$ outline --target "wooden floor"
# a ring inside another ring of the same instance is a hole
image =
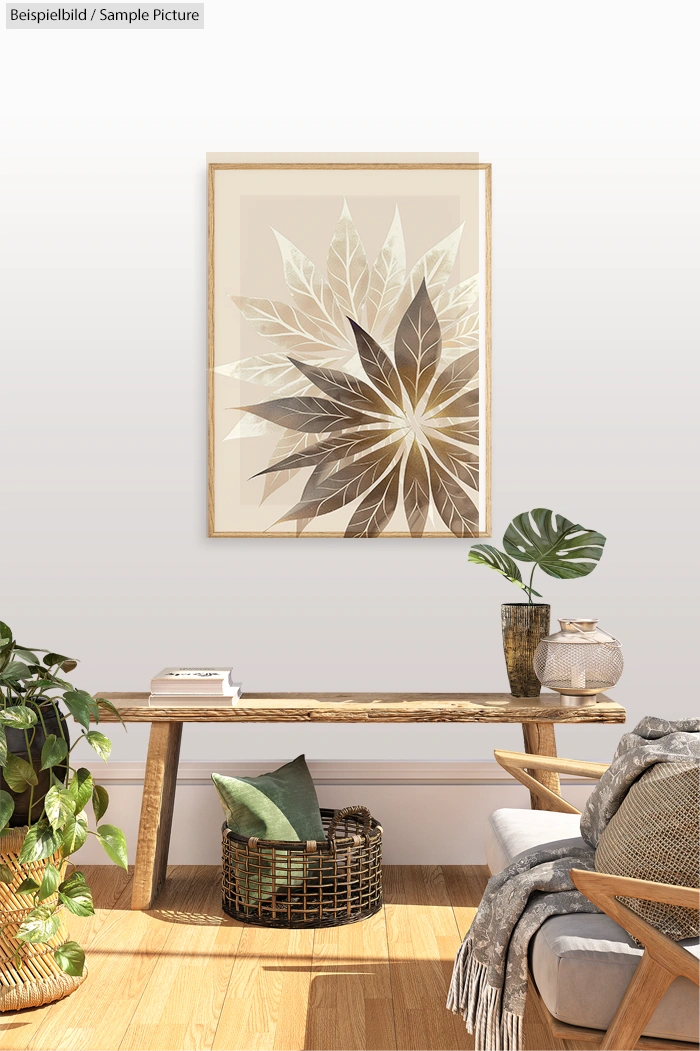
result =
[[[89,978],[71,997],[50,1006],[0,1015],[0,1048],[84,1051],[218,1049],[222,1051],[265,1049],[335,1051],[397,1049],[436,1051],[474,1047],[461,1019],[444,1008],[454,955],[471,921],[487,879],[485,867],[385,867],[385,909],[368,921],[332,929],[301,931],[266,930],[237,923],[221,911],[218,867],[174,867],[155,908],[149,913],[130,911],[131,876],[107,866],[84,869],[95,894],[96,915],[85,920],[70,916],[71,935],[87,949]],[[552,1039],[531,1001],[525,1027],[527,1049],[543,1050],[585,1047]]]

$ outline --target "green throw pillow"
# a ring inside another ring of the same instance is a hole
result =
[[[212,779],[219,794],[231,830],[244,837],[257,837],[261,839],[290,841],[325,840],[325,836],[316,791],[303,754],[293,761],[274,771],[252,778],[212,774]]]

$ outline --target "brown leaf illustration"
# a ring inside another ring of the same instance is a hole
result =
[[[478,535],[478,510],[469,496],[454,477],[442,467],[434,457],[428,454],[428,462],[432,495],[439,515],[454,535],[458,537],[470,537]]]
[[[479,363],[477,351],[471,351],[447,366],[437,377],[430,393],[426,408],[426,412],[433,409],[457,394],[468,383],[472,380],[478,371]]]
[[[375,537],[379,536],[388,524],[397,506],[401,465],[400,459],[392,469],[370,492],[359,505],[352,516],[347,526],[344,534],[346,538]]]
[[[280,522],[304,517],[317,516],[328,513],[351,502],[372,486],[381,477],[391,464],[403,440],[399,439],[385,447],[369,454],[346,466],[329,476],[313,482],[313,474],[303,493],[300,502],[278,521]]]
[[[283,471],[332,462],[354,456],[385,440],[395,429],[381,428],[369,431],[351,431],[322,440],[298,452],[293,453],[258,473],[255,477],[273,472]]]
[[[403,488],[404,505],[410,532],[412,537],[421,537],[424,531],[429,509],[430,497],[430,489],[427,471],[418,441],[414,440],[406,461]]]
[[[403,403],[403,397],[401,383],[397,372],[389,357],[376,341],[351,318],[349,320],[352,327],[356,342],[359,356],[366,374],[378,390],[397,406],[401,407]]]
[[[466,392],[452,401],[443,405],[432,419],[437,419],[441,417],[460,418],[465,418],[478,417],[479,409],[479,390],[475,389]]]
[[[428,426],[438,429],[440,436],[448,437],[456,441],[473,445],[478,444],[479,432],[479,423],[477,418],[457,424],[443,424],[438,420],[433,423],[429,421]]]
[[[367,293],[369,282],[369,269],[364,247],[357,231],[346,202],[344,202],[342,211],[335,230],[329,249],[327,264],[328,281],[337,301],[345,314],[357,319],[360,315]]]
[[[252,413],[279,425],[293,430],[317,433],[344,429],[344,427],[376,422],[373,418],[329,400],[313,397],[289,397],[249,406],[242,406],[240,410]]]
[[[364,410],[387,415],[389,411],[387,404],[366,382],[357,377],[338,370],[312,365],[290,358],[291,363],[318,388],[335,400],[356,410]]]
[[[441,352],[441,339],[440,328],[426,288],[424,279],[399,324],[395,341],[395,360],[399,375],[415,409],[435,373]]]
[[[479,456],[467,449],[431,436],[430,441],[431,448],[447,468],[465,484],[474,489],[478,490],[479,465]]]

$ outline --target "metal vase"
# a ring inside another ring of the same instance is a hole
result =
[[[533,665],[535,651],[541,639],[549,635],[550,615],[550,604],[511,603],[501,605],[501,615],[504,652],[511,693],[515,697],[539,697],[541,685],[535,673]]]

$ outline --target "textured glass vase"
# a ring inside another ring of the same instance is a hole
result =
[[[511,603],[501,605],[502,632],[504,652],[511,693],[515,697],[539,697],[541,685],[534,671],[534,654],[541,640],[549,634],[550,616],[550,604]]]

